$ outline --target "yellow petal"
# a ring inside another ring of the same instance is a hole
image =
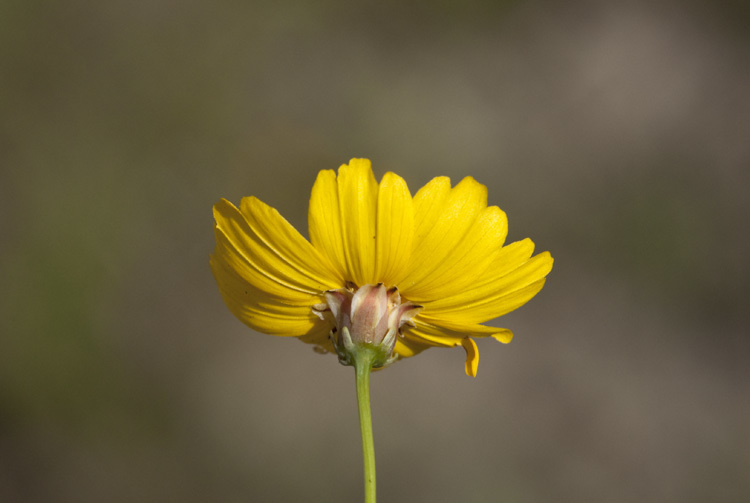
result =
[[[414,319],[415,327],[405,327],[403,341],[417,343],[422,346],[427,345],[443,347],[463,346],[467,353],[466,368],[467,375],[475,376],[478,363],[478,351],[472,337],[492,337],[503,342],[509,342],[512,338],[512,332],[508,329],[468,324],[462,325],[428,317],[421,314]]]
[[[306,298],[302,298],[303,293],[295,292],[298,297],[293,304],[288,299],[270,294],[266,291],[257,288],[236,273],[231,264],[218,258],[214,254],[211,258],[210,264],[222,296],[230,311],[239,319],[254,330],[268,334],[286,336],[301,336],[322,330],[330,330],[329,324],[321,320],[313,314],[310,306],[319,301],[319,297],[307,294]]]
[[[449,330],[444,330],[431,323],[423,321],[423,316],[419,315],[411,320],[415,326],[403,326],[401,331],[405,339],[414,341],[436,347],[454,347],[461,344],[461,340],[466,334],[454,332]]]
[[[346,273],[347,267],[344,249],[343,237],[338,195],[338,187],[335,170],[325,170],[319,172],[312,189],[308,214],[308,221],[310,240],[313,246],[328,258],[346,280],[351,281],[351,277]]]
[[[215,227],[216,246],[211,261],[224,264],[247,283],[269,294],[283,299],[292,304],[300,304],[306,301],[312,293],[310,291],[302,290],[278,278],[273,273],[268,273],[250,260],[226,235],[220,228]]]
[[[367,284],[376,283],[375,269],[377,221],[376,212],[378,193],[378,186],[371,169],[370,161],[365,159],[352,159],[349,164],[339,168],[338,177],[338,190],[343,239],[347,270],[351,275],[353,282],[359,286]]]
[[[396,342],[394,350],[394,354],[398,355],[401,358],[405,358],[414,356],[429,348],[434,346],[430,344],[424,343],[417,340],[415,338],[399,337]]]
[[[503,247],[496,258],[495,262],[483,277],[480,284],[491,282],[496,277],[502,276],[518,268],[530,258],[533,253],[535,246],[531,239],[525,237],[525,239],[511,243]]]
[[[505,328],[495,327],[471,323],[463,323],[430,315],[423,312],[414,320],[417,326],[417,333],[421,338],[432,341],[437,345],[447,345],[454,346],[459,344],[461,339],[465,337],[481,338],[488,337],[492,337],[499,341],[506,343],[510,342],[513,338],[513,334],[511,330]]]
[[[427,184],[414,196],[415,216],[415,240],[407,275],[397,286],[409,300],[423,302],[440,297],[474,282],[481,272],[490,264],[501,247],[507,232],[507,221],[504,213],[496,207],[486,208],[486,187],[469,176],[451,190],[449,179],[439,176]]]
[[[377,215],[378,186],[371,169],[370,161],[365,159],[351,159],[349,165],[342,165],[339,169],[335,187],[328,172],[321,172],[314,186],[311,198],[309,218],[311,240],[314,246],[325,253],[338,267],[344,274],[347,279],[360,286],[371,283],[375,283]]]
[[[222,200],[214,206],[217,239],[216,260],[224,260],[245,279],[258,288],[283,297],[287,290],[310,294],[315,294],[341,285],[342,279],[324,257],[308,242],[274,209],[253,197],[242,200],[242,212],[226,200]],[[291,292],[291,298],[297,297]]]
[[[456,323],[480,323],[496,318],[516,309],[526,303],[540,291],[544,284],[545,278],[552,268],[553,260],[548,251],[526,259],[525,254],[534,248],[529,239],[504,248],[496,259],[496,265],[487,270],[481,280],[470,288],[430,302],[428,306],[429,314]]]
[[[462,340],[462,345],[466,352],[465,372],[469,376],[476,377],[479,359],[478,352],[478,348],[474,340],[468,337],[467,337]]]
[[[379,186],[377,208],[376,259],[376,265],[375,276],[368,281],[372,283],[382,282],[388,285],[394,285],[405,273],[411,253],[414,230],[414,214],[413,203],[409,190],[405,181],[393,173],[389,172],[384,175]]]
[[[353,282],[359,286],[381,282],[394,285],[407,268],[413,240],[414,212],[412,199],[405,181],[393,173],[386,173],[379,185],[374,178],[369,159],[351,159],[348,165],[340,166],[338,176],[331,170],[320,172],[312,190],[309,213],[309,230],[312,244],[326,256],[342,274],[345,280]]]
[[[342,284],[343,277],[296,229],[273,208],[254,197],[247,197],[242,199],[240,209],[252,231],[272,253],[308,279],[310,284],[317,288],[324,286],[328,288],[337,286]]]
[[[493,206],[483,209],[476,218],[473,225],[435,267],[432,273],[404,291],[404,295],[412,301],[426,304],[432,300],[438,299],[472,287],[481,278],[481,274],[495,261],[504,241],[507,230],[507,220],[505,214],[498,208]]]

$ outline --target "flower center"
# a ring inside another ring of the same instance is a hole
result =
[[[375,285],[365,285],[358,288],[353,283],[344,288],[324,292],[325,303],[313,305],[313,312],[323,320],[333,321],[334,327],[329,334],[342,364],[351,366],[352,354],[360,345],[378,349],[383,355],[382,361],[377,362],[376,367],[384,366],[394,361],[393,350],[401,327],[405,324],[414,324],[410,321],[423,307],[410,302],[402,303],[398,289],[394,286],[386,288],[382,282]]]

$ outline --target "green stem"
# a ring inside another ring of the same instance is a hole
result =
[[[376,485],[375,460],[369,392],[369,377],[375,355],[370,351],[363,349],[355,352],[353,364],[355,369],[357,397],[363,450],[364,474],[365,503],[376,503]]]

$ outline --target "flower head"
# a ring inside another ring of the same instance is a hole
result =
[[[239,208],[223,199],[214,206],[216,248],[210,263],[226,305],[238,318],[253,329],[273,335],[294,336],[324,352],[336,351],[341,358],[345,335],[369,344],[387,344],[390,360],[410,357],[432,346],[448,347],[461,346],[466,350],[466,374],[476,376],[478,352],[474,338],[488,336],[506,344],[512,337],[511,330],[481,325],[526,304],[542,287],[554,261],[547,251],[532,257],[535,245],[529,238],[504,246],[508,219],[497,206],[487,206],[487,188],[469,176],[452,188],[448,177],[436,177],[412,196],[404,180],[391,172],[385,174],[379,184],[374,177],[369,159],[353,159],[337,171],[321,170],[313,187],[309,210],[309,242],[275,210],[254,197],[243,198]]]

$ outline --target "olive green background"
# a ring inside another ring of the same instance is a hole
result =
[[[256,334],[237,321],[223,305],[207,263],[213,243],[211,205],[222,196],[235,202],[251,194],[274,206],[306,235],[306,205],[316,173],[358,157],[371,157],[377,177],[391,169],[404,177],[413,192],[434,176],[474,177],[488,186],[489,199],[509,214],[511,241],[529,236],[557,259],[547,285],[530,304],[496,322],[517,333],[509,346],[482,339],[478,378],[465,377],[463,349],[433,349],[372,376],[372,392],[380,497],[382,502],[738,502],[750,500],[750,314],[748,221],[750,174],[750,17],[742,2],[449,1],[423,2],[264,2],[136,0],[47,2],[10,0],[0,6],[0,502],[348,502],[362,500],[361,456],[352,370],[296,341]]]

